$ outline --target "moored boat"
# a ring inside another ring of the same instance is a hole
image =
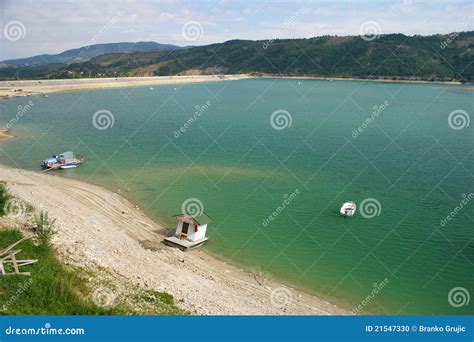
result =
[[[54,155],[50,158],[46,159],[41,162],[41,167],[45,169],[65,169],[74,168],[80,165],[84,161],[84,157],[78,155],[76,156],[73,152],[67,151],[69,152],[64,152],[59,155]]]
[[[349,202],[344,202],[340,209],[340,214],[347,217],[351,217],[355,214],[356,210],[356,204],[352,201],[347,201]]]

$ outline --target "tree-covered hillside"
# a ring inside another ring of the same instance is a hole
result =
[[[158,50],[130,53],[113,53],[97,56],[86,62],[66,65],[58,70],[49,65],[34,68],[28,67],[6,68],[0,69],[0,78],[55,78],[141,76],[191,74],[254,73],[343,77],[374,78],[415,79],[471,82],[474,78],[474,32],[465,32],[446,35],[420,36],[407,36],[400,34],[383,35],[371,41],[367,41],[358,36],[338,37],[326,36],[307,39],[300,39],[265,41],[252,41],[234,40],[216,44],[172,50]]]

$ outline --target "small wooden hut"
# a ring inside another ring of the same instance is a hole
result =
[[[210,221],[210,219],[204,212],[199,215],[191,215],[186,213],[182,213],[174,216],[177,221],[175,235],[164,239],[165,243],[172,246],[178,247],[183,250],[189,250],[203,245],[208,239],[206,235],[207,226]]]

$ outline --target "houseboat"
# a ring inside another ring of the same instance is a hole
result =
[[[50,158],[46,159],[41,162],[41,167],[45,169],[63,169],[74,168],[80,165],[84,160],[83,156],[76,155],[72,152],[68,151],[69,152],[64,152],[59,155],[54,155]]]

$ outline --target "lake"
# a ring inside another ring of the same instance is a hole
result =
[[[213,219],[208,228],[209,244],[204,248],[246,267],[258,265],[283,281],[315,293],[335,303],[364,313],[389,314],[472,314],[472,304],[459,306],[467,291],[474,295],[474,194],[473,125],[466,122],[474,112],[472,92],[460,90],[458,85],[279,79],[250,79],[238,81],[73,92],[18,98],[0,102],[0,125],[10,124],[18,137],[0,143],[0,163],[38,171],[41,160],[55,153],[71,150],[86,157],[86,161],[80,168],[55,172],[64,176],[100,184],[122,193],[136,202],[161,223],[174,228],[174,215],[180,213],[182,208],[203,210]],[[338,214],[343,201],[354,201],[358,206],[355,216],[347,219]]]

